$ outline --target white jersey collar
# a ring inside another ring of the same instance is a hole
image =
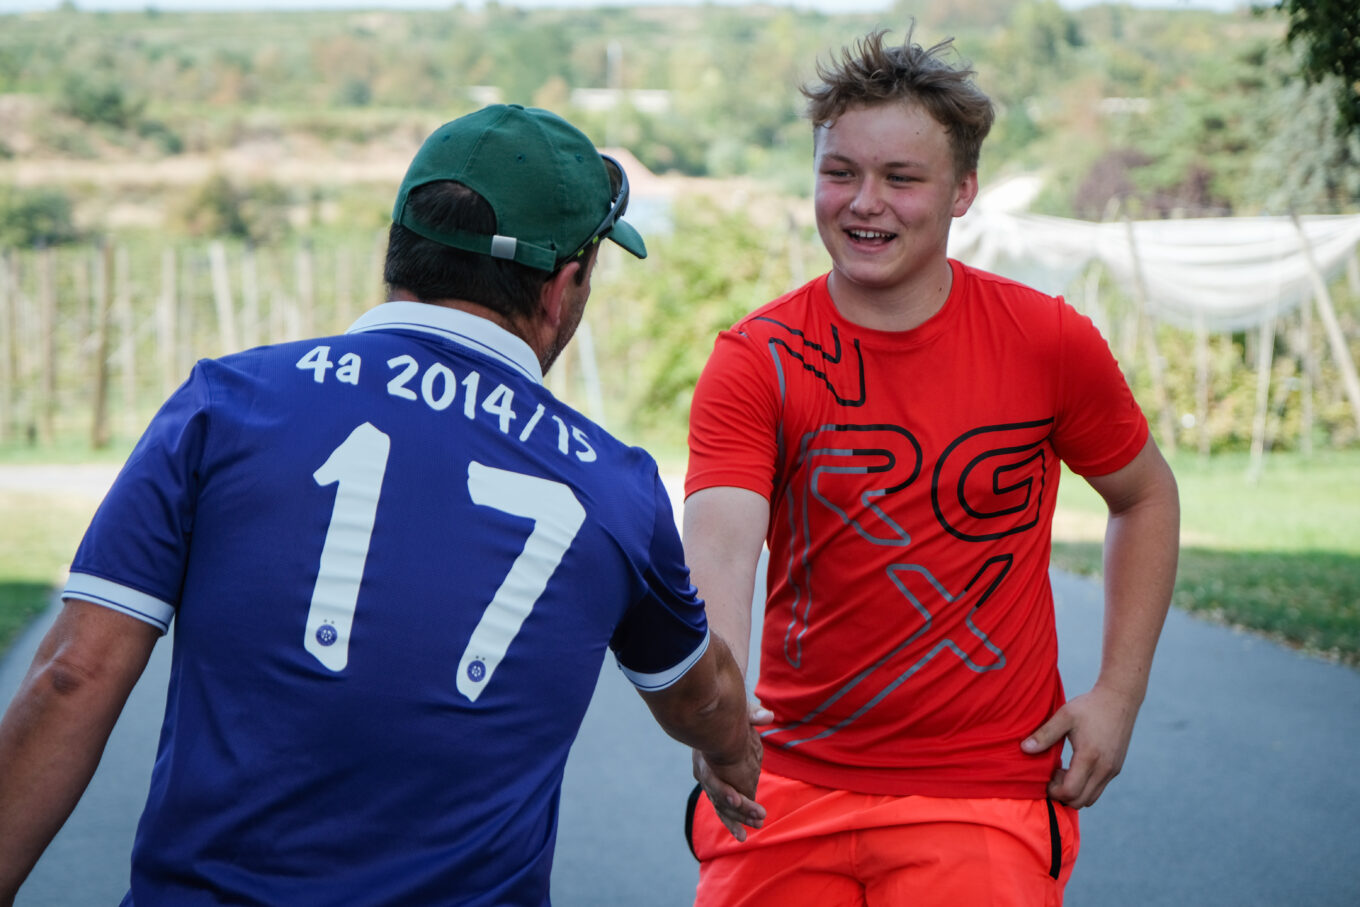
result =
[[[350,327],[346,333],[355,333],[386,330],[406,330],[423,332],[454,341],[505,363],[541,385],[544,377],[537,357],[525,341],[489,320],[458,309],[412,301],[391,301],[379,305],[364,313]]]

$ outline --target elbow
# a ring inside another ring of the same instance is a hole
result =
[[[716,687],[705,696],[696,698],[691,705],[690,710],[696,724],[708,724],[721,716],[732,707],[727,691],[720,687]]]
[[[1110,516],[1115,518],[1143,513],[1157,513],[1164,519],[1180,522],[1180,504],[1178,483],[1169,465],[1163,460],[1138,483],[1120,490],[1120,494],[1106,494],[1106,501]]]
[[[657,720],[670,736],[688,745],[704,748],[712,744],[713,740],[726,736],[729,724],[745,722],[745,698],[739,675],[734,666],[728,671],[719,670],[712,654],[707,656],[676,684],[664,691],[644,694],[644,698]]]
[[[673,725],[689,728],[702,728],[731,705],[727,701],[726,691],[717,678],[711,677],[694,678],[676,688],[666,710]]]
[[[35,666],[33,681],[34,687],[59,700],[71,700],[97,686],[102,673],[98,666],[87,662],[59,655],[52,658],[40,666]]]

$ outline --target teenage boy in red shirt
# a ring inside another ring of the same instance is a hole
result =
[[[745,666],[755,570],[762,543],[770,549],[757,700],[766,760],[758,796],[769,817],[741,843],[730,836],[750,803],[716,779],[700,755],[694,769],[708,797],[694,812],[691,841],[701,861],[698,904],[1058,905],[1078,849],[1077,809],[1094,803],[1124,760],[1170,597],[1177,559],[1179,512],[1176,484],[1110,351],[1090,321],[1059,299],[947,258],[948,228],[976,198],[978,153],[994,114],[968,69],[945,62],[949,44],[891,46],[875,31],[818,70],[823,84],[805,88],[814,135],[816,224],[833,263],[831,272],[759,309],[721,334],[693,397],[684,535],[688,560],[715,629]],[[1105,631],[1100,675],[1091,691],[1066,701],[1060,677],[1048,565],[1060,461],[1087,480],[1110,506],[1105,549]]]

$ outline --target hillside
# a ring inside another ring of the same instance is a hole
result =
[[[579,122],[599,144],[626,148],[655,174],[756,179],[778,193],[805,194],[809,140],[796,87],[813,77],[814,62],[876,25],[902,30],[915,12],[918,39],[930,43],[949,36],[998,104],[998,121],[983,155],[983,182],[1017,171],[1045,170],[1054,177],[1037,204],[1045,212],[1098,218],[1115,200],[1140,217],[1192,213],[1246,213],[1303,202],[1309,210],[1348,210],[1360,195],[1357,162],[1297,125],[1285,134],[1271,118],[1305,113],[1280,48],[1284,24],[1274,17],[1097,6],[1069,13],[1053,2],[900,3],[894,16],[829,15],[761,5],[528,10],[491,2],[482,10],[231,13],[85,13],[76,9],[0,17],[0,184],[15,190],[56,189],[68,197],[81,230],[151,228],[192,233],[199,229],[175,199],[225,179],[233,188],[264,187],[276,203],[345,215],[372,210],[418,142],[438,123],[495,99],[550,107]],[[1290,156],[1307,158],[1284,170],[1277,165]]]

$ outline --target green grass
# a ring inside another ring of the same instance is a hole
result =
[[[49,605],[98,502],[83,494],[43,491],[0,490],[0,656],[9,649],[20,632]],[[87,442],[66,440],[51,446],[14,442],[0,443],[0,465],[13,466],[77,465],[95,463],[117,465],[127,458],[133,441],[117,439],[104,450],[91,452]]]
[[[0,491],[0,653],[7,651],[17,635],[48,606],[97,503],[80,497],[29,492]]]
[[[121,437],[115,433],[110,443],[102,450],[93,450],[84,434],[66,433],[57,440],[50,443],[28,443],[20,441],[0,441],[0,466],[17,466],[78,465],[94,463],[120,465],[125,461],[134,446],[136,438]]]
[[[1172,463],[1179,481],[1182,509],[1182,547],[1173,603],[1184,610],[1261,632],[1295,646],[1360,667],[1360,452],[1325,452],[1306,460],[1296,455],[1271,455],[1258,479],[1250,478],[1248,457],[1230,454],[1204,461],[1187,455]],[[1055,540],[1053,564],[1062,569],[1095,576],[1100,570],[1099,540]],[[1095,515],[1104,514],[1103,503],[1083,481],[1066,475],[1059,494],[1059,509]]]

